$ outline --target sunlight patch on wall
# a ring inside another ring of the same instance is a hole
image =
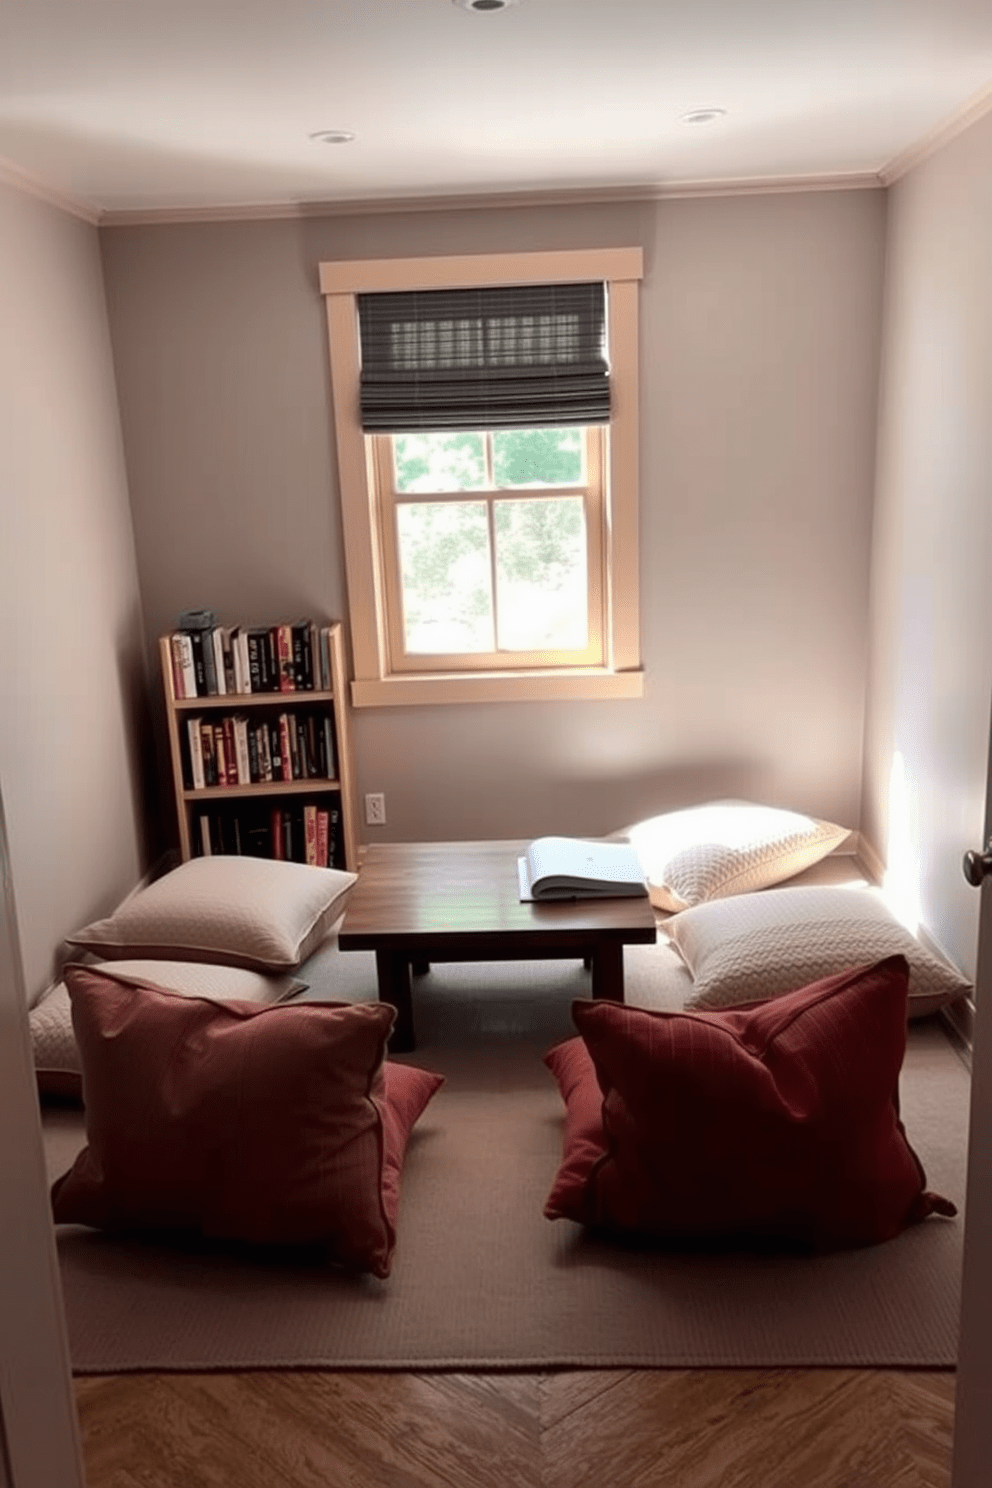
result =
[[[886,868],[883,880],[883,894],[894,914],[914,936],[919,928],[921,916],[918,878],[917,874],[918,856],[915,846],[917,823],[915,805],[902,754],[897,750],[893,756],[889,784]]]

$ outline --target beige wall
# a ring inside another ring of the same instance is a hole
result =
[[[64,934],[111,908],[143,871],[138,754],[142,731],[144,655],[139,599],[96,229],[0,183],[0,635],[0,782],[5,800],[27,994],[32,1001],[51,978],[54,956]]]
[[[632,818],[713,794],[738,794],[802,808],[858,826],[860,804],[870,519],[885,220],[882,192],[831,192],[600,206],[329,217],[299,221],[106,229],[101,236],[149,646],[185,606],[212,606],[225,624],[346,613],[324,320],[316,279],[320,259],[582,246],[642,244],[647,268],[642,293],[642,640],[647,692],[637,701],[366,710],[355,717],[359,791],[385,791],[389,837],[400,839],[607,831]]]
[[[982,845],[992,683],[992,632],[986,604],[992,583],[992,284],[988,270],[992,259],[992,115],[985,118],[891,188],[883,375],[872,585],[872,646],[866,738],[865,829],[904,886],[909,908],[969,975],[974,975],[979,896],[964,882],[959,866],[964,849]]]

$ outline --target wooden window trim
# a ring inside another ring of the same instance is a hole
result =
[[[606,537],[605,522],[607,510],[604,463],[605,430],[592,425],[586,432],[586,479],[572,486],[513,489],[490,486],[426,496],[431,501],[481,502],[491,506],[502,499],[517,500],[576,497],[582,501],[586,517],[588,643],[582,653],[552,651],[519,653],[500,651],[478,654],[417,655],[405,651],[402,618],[402,601],[396,531],[397,507],[423,497],[396,491],[390,435],[372,435],[372,453],[380,511],[381,561],[385,584],[390,675],[435,673],[461,675],[475,671],[504,672],[601,667],[605,660],[606,615],[603,582]]]
[[[354,672],[351,698],[355,707],[511,700],[631,697],[643,694],[639,644],[638,556],[638,282],[643,275],[642,250],[634,248],[411,259],[328,262],[320,264],[320,289],[325,298]],[[609,520],[606,533],[604,663],[595,667],[529,667],[525,670],[472,672],[397,672],[391,668],[387,618],[384,603],[386,576],[378,540],[380,516],[369,441],[361,428],[358,393],[360,371],[357,296],[365,292],[510,283],[573,282],[597,278],[608,283],[610,310],[611,412],[607,481]]]

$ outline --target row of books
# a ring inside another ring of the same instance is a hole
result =
[[[254,693],[332,690],[329,635],[330,627],[320,627],[306,619],[270,627],[226,627],[208,624],[177,629],[170,636],[174,696],[181,700],[200,696],[245,695]]]
[[[333,723],[330,713],[311,710],[289,710],[263,718],[234,713],[219,717],[191,716],[186,720],[187,745],[186,786],[198,791],[213,786],[235,786],[337,778],[337,762]]]
[[[344,867],[344,855],[339,808],[306,801],[288,806],[228,807],[198,813],[192,846],[195,856],[242,855],[289,860],[322,867]]]

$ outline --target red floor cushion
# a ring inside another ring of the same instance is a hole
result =
[[[544,1213],[598,1227],[675,1239],[720,1236],[758,1237],[824,1249],[882,1242],[930,1213],[954,1214],[954,1205],[927,1191],[924,1172],[898,1116],[898,1080],[905,1049],[908,964],[900,955],[870,966],[837,974],[769,1002],[718,1012],[654,1012],[603,1001],[574,1003],[573,1014],[580,1036],[559,1045],[545,1056],[566,1104],[563,1158]]]
[[[341,1264],[383,1277],[390,1271],[395,1242],[400,1179],[410,1130],[443,1079],[420,1069],[384,1062],[395,1011],[387,1004],[254,1004],[193,998],[116,980],[88,969],[68,967],[66,975],[82,1069],[87,1145],[52,1190],[54,1220],[116,1230],[194,1231],[209,1237],[266,1245],[321,1245]]]

